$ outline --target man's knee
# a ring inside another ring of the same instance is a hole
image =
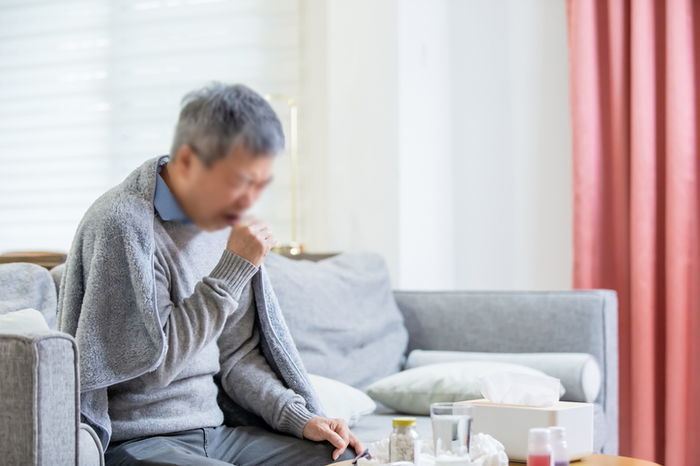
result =
[[[322,465],[348,460],[352,460],[356,456],[351,446],[334,461],[332,457],[335,447],[328,442],[316,442],[308,440],[299,440],[298,456],[295,460],[295,464]]]
[[[171,465],[222,465],[226,463],[207,457],[204,448],[203,437],[199,429],[169,436],[156,436],[143,439],[128,441],[108,448],[105,454],[105,465],[110,466],[119,466],[142,465],[154,466]]]
[[[347,447],[349,448],[335,461],[341,461],[350,460],[354,459],[356,455],[354,451],[353,451],[351,447]],[[362,452],[358,452],[358,454],[360,453]]]

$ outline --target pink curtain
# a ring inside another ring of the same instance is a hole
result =
[[[620,453],[673,466],[700,464],[700,231],[700,104],[700,0],[568,0],[568,11],[574,154],[574,286],[578,288],[611,288],[619,293],[620,391]]]

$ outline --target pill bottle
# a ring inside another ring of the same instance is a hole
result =
[[[419,447],[419,437],[415,428],[416,422],[416,418],[406,417],[394,418],[392,422],[393,430],[390,439],[390,462],[407,461],[415,463],[418,459]]]

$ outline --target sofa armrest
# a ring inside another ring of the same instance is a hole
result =
[[[3,453],[2,464],[34,464],[39,465],[76,464],[78,451],[79,400],[78,395],[77,349],[73,338],[65,334],[49,330],[23,334],[11,333],[2,333],[0,328],[0,419],[0,449]]]
[[[396,291],[395,298],[404,318],[409,335],[408,352],[414,349],[510,353],[567,352],[591,354],[599,364],[603,375],[601,391],[596,401],[605,411],[610,435],[605,450],[606,454],[617,452],[618,374],[617,298],[613,290],[577,290],[573,291],[451,291],[438,292]]]
[[[79,466],[104,466],[104,458],[101,443],[95,431],[88,424],[80,423],[79,444]]]

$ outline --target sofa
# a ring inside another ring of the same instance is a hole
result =
[[[72,336],[55,331],[56,321],[57,289],[54,280],[47,270],[37,265],[24,263],[0,264],[0,317],[23,313],[13,321],[6,318],[0,324],[0,423],[0,463],[8,465],[104,465],[103,452],[95,432],[87,425],[80,422],[79,403],[79,390],[78,349]],[[41,323],[31,319],[33,315],[23,310],[27,308],[41,312]]]
[[[618,377],[617,372],[617,303],[615,293],[607,290],[555,291],[414,291],[392,290],[384,261],[378,255],[353,253],[326,258],[318,262],[291,260],[272,254],[265,263],[288,324],[309,372],[344,382],[363,390],[375,381],[402,370],[413,350],[462,352],[466,355],[527,355],[536,362],[536,354],[573,353],[590,355],[600,367],[600,389],[594,401],[594,451],[609,454],[617,454]],[[41,311],[49,329],[21,328],[0,324],[0,448],[4,464],[103,464],[102,449],[90,427],[79,422],[79,396],[78,351],[72,338],[55,330],[57,290],[62,267],[48,271],[34,264],[0,264],[0,315],[30,308]],[[375,412],[358,418],[352,430],[367,444],[389,436],[394,410],[380,404]],[[429,417],[418,415],[418,432],[427,438],[430,434]]]

